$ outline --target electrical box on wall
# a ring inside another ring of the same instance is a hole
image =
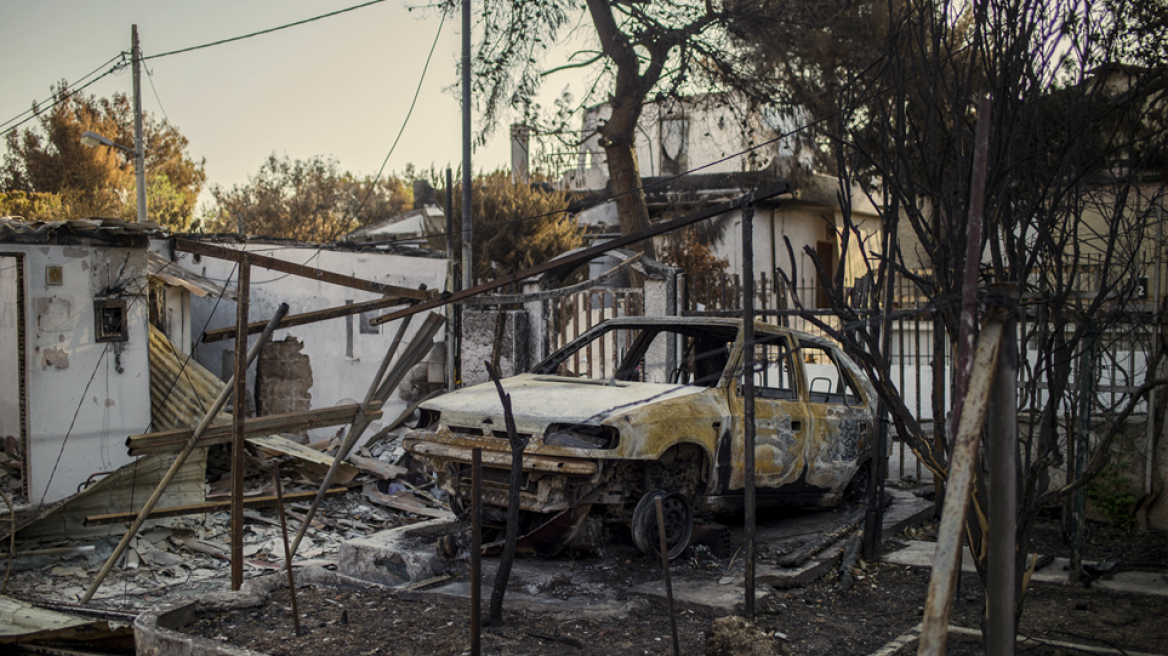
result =
[[[95,312],[95,328],[96,342],[128,342],[128,321],[126,300],[121,298],[113,299],[97,299],[94,304]]]

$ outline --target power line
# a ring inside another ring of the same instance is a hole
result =
[[[38,103],[9,120],[0,124],[0,130],[7,130],[7,126],[29,114],[34,114],[39,111],[40,105],[54,100],[55,94],[40,103]],[[111,63],[120,58],[124,58],[125,53],[123,52],[116,55],[74,82],[64,87],[67,89],[74,87],[104,68]]]
[[[100,80],[126,67],[129,63],[121,61],[99,76],[78,87],[74,88],[63,94],[47,107],[42,109],[47,110],[54,108],[90,86]],[[36,112],[8,128],[3,130],[5,135],[16,130],[23,125],[39,116],[42,108],[38,107]]]
[[[142,57],[143,61],[175,55],[238,41],[309,23],[377,4],[386,0],[371,0],[364,3],[310,18],[251,33],[172,51],[165,52],[147,57]]]

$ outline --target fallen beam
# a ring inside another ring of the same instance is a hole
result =
[[[350,304],[338,307],[308,312],[287,316],[280,322],[278,329],[308,324],[405,304],[409,300],[396,297],[390,297],[376,300]],[[234,326],[206,331],[201,339],[205,343],[209,343],[233,338],[236,330]],[[257,334],[263,331],[266,324],[262,322],[253,322],[247,326],[247,334]]]
[[[231,500],[224,501],[157,509],[150,512],[147,519],[154,519],[207,513],[230,509]],[[85,526],[104,525],[122,523],[133,520],[139,513],[118,513],[87,516],[84,521]],[[244,503],[245,507],[275,507],[278,502],[277,496],[264,496],[262,497],[245,498]],[[284,494],[285,501],[307,500],[315,497],[315,491]],[[336,487],[327,491],[325,496],[335,496],[347,492],[349,488],[343,487]]]
[[[173,241],[175,250],[242,263],[246,260],[248,264],[341,286],[408,299],[424,301],[434,297],[437,293],[385,284],[323,270],[274,258],[188,239],[177,238]]]
[[[352,422],[360,409],[359,403],[327,408],[253,418],[246,418],[244,426],[244,436],[264,436],[284,432],[298,432],[310,429],[348,424]],[[154,453],[180,450],[190,438],[195,429],[186,428],[129,436],[126,441],[130,456]],[[197,446],[206,446],[231,442],[233,425],[227,421],[210,425],[201,436]],[[381,417],[381,403],[376,403],[366,415],[372,421]]]

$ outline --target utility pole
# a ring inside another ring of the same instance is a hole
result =
[[[137,211],[137,222],[147,222],[147,211],[145,178],[143,129],[140,76],[141,62],[141,53],[139,43],[137,27],[135,23],[132,27],[132,52],[134,119],[135,140],[134,145],[134,154],[136,181]]]
[[[472,272],[473,268],[472,253],[472,243],[473,233],[471,221],[471,55],[471,0],[462,0],[462,122],[463,136],[462,171],[462,271],[463,289],[470,289],[473,285]]]

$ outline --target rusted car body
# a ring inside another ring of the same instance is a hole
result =
[[[742,507],[744,482],[743,343],[741,321],[729,319],[639,317],[609,320],[584,334],[526,373],[501,381],[511,399],[517,431],[529,439],[523,455],[520,502],[532,531],[545,522],[567,535],[587,515],[631,524],[637,545],[655,552],[656,517],[648,504],[663,496],[671,557],[687,546],[695,513],[736,511]],[[857,367],[829,340],[758,322],[755,343],[756,490],[759,505],[831,506],[866,484],[874,442],[875,391]],[[457,500],[468,500],[472,448],[483,449],[483,503],[505,508],[511,456],[500,399],[493,385],[485,384],[452,392],[423,404],[419,424],[404,437],[405,449],[439,474],[441,486]]]

